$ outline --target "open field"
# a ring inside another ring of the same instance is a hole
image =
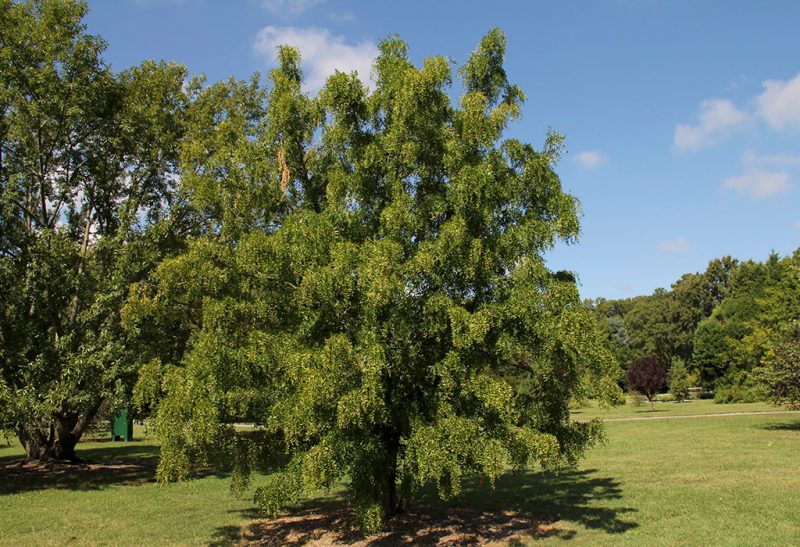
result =
[[[590,401],[571,412],[576,419],[586,419],[598,417],[611,420],[626,418],[649,418],[671,416],[683,416],[737,413],[784,412],[784,408],[775,406],[765,402],[754,403],[715,404],[713,400],[704,399],[681,402],[655,402],[652,408],[646,401],[639,406],[634,406],[630,403],[620,406],[604,409],[597,406],[596,402]]]
[[[299,544],[311,540],[390,544],[405,540],[420,542],[483,540],[504,543],[570,542],[579,545],[656,544],[729,545],[784,545],[800,543],[800,478],[797,455],[800,444],[800,414],[757,414],[693,419],[622,421],[608,422],[608,444],[592,449],[576,471],[556,475],[541,473],[512,473],[499,480],[493,493],[481,479],[467,480],[462,498],[446,506],[428,497],[380,536],[365,541],[354,532],[334,492],[326,502],[308,505],[288,517],[270,522],[259,520],[249,499],[238,500],[229,495],[227,478],[212,474],[187,483],[160,487],[151,482],[158,449],[148,440],[126,444],[105,442],[85,443],[80,454],[96,463],[89,468],[75,466],[56,476],[49,470],[20,468],[12,461],[21,454],[19,446],[0,446],[0,544],[183,544],[236,543],[243,539],[269,544]],[[705,400],[682,404],[660,403],[649,416],[678,413],[689,414],[775,410],[767,405],[715,405]],[[619,417],[648,415],[649,406],[616,408],[605,415]],[[594,414],[595,409],[580,409],[577,416]]]

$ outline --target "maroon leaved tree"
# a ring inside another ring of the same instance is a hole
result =
[[[628,388],[644,395],[650,403],[653,409],[653,398],[658,391],[665,388],[667,384],[667,369],[665,365],[661,363],[655,355],[651,355],[637,360],[630,365],[627,372]]]

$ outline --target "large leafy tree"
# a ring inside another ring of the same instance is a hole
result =
[[[763,360],[763,366],[756,370],[756,376],[764,385],[768,397],[775,405],[784,404],[792,410],[800,410],[800,326],[796,319],[784,325],[780,332],[776,333],[771,345]]]
[[[483,473],[494,479],[509,466],[572,464],[598,433],[598,424],[570,421],[569,398],[593,395],[609,400],[617,394],[615,364],[580,300],[573,275],[548,271],[542,257],[558,240],[574,241],[579,231],[576,199],[562,191],[554,166],[562,149],[562,137],[549,133],[541,149],[502,135],[506,125],[520,115],[523,93],[508,81],[504,68],[505,40],[500,30],[490,32],[460,70],[462,95],[457,104],[451,102],[452,63],[444,57],[427,58],[419,69],[409,61],[405,43],[393,38],[382,43],[374,68],[374,89],[369,92],[355,74],[335,73],[316,98],[302,94],[298,52],[287,47],[279,49],[280,67],[271,73],[269,90],[257,80],[195,87],[183,160],[184,181],[208,228],[204,236],[192,241],[186,253],[161,265],[149,284],[140,284],[124,313],[128,327],[144,339],[168,332],[166,343],[150,344],[138,389],[141,400],[156,404],[163,452],[158,475],[163,480],[185,477],[191,464],[218,458],[232,460],[243,479],[250,465],[270,465],[277,470],[256,493],[262,507],[272,513],[302,495],[347,477],[361,526],[369,531],[404,505],[421,485],[434,481],[443,497],[458,494],[464,473]],[[261,426],[257,434],[236,433],[229,423],[246,418]]]
[[[141,279],[161,258],[163,251],[177,245],[175,226],[162,222],[175,202],[175,177],[185,74],[181,66],[149,62],[116,76],[102,61],[103,41],[86,33],[81,21],[87,8],[83,3],[63,0],[18,2],[0,0],[0,206],[3,215],[0,224],[0,407],[4,423],[15,430],[30,459],[74,460],[76,443],[104,400],[124,398],[135,378],[134,362],[118,317],[132,281]]]

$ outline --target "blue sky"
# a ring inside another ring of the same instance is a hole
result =
[[[289,41],[304,53],[307,88],[312,92],[333,69],[357,70],[366,77],[379,40],[396,33],[408,43],[415,63],[430,55],[443,54],[462,64],[484,33],[495,26],[503,29],[508,39],[506,72],[528,95],[522,118],[509,133],[540,146],[548,126],[566,135],[568,152],[558,167],[564,187],[581,200],[584,216],[579,244],[558,247],[547,255],[550,268],[576,271],[583,297],[617,298],[645,294],[669,285],[684,273],[704,270],[708,260],[728,254],[741,259],[764,260],[772,250],[789,255],[800,243],[800,2],[637,0],[518,2],[453,1],[349,2],[333,0],[90,0],[87,28],[110,42],[106,58],[117,71],[149,58],[174,59],[213,81],[230,77],[244,78],[272,67],[275,44]]]

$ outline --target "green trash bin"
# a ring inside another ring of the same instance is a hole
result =
[[[127,409],[123,408],[124,409],[119,409],[112,413],[112,440],[116,441],[120,440],[125,441],[133,441],[133,420],[129,415]]]

